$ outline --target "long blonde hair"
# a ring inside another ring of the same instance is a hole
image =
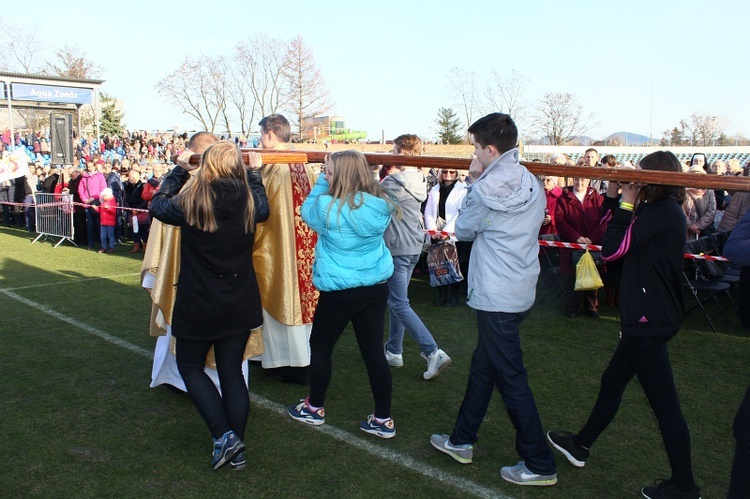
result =
[[[353,210],[363,206],[365,197],[359,193],[366,193],[384,199],[389,205],[392,213],[399,217],[400,210],[394,197],[375,179],[364,155],[356,150],[346,150],[330,154],[330,160],[334,165],[333,174],[329,186],[329,194],[334,198],[328,208],[329,215],[335,201],[339,201],[337,217],[340,213],[345,202]]]
[[[188,183],[178,196],[180,204],[183,210],[186,222],[200,230],[211,233],[219,229],[214,210],[215,194],[211,183],[220,180],[234,181],[239,189],[245,191],[247,202],[245,208],[246,221],[245,228],[246,233],[254,233],[254,200],[247,179],[247,175],[239,147],[231,141],[223,140],[213,144],[206,149],[201,158],[201,166],[197,173]]]

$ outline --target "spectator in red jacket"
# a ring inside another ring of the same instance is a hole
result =
[[[113,253],[115,244],[115,230],[117,210],[117,202],[111,188],[104,188],[101,193],[101,205],[92,207],[100,214],[100,236],[102,248],[99,251],[99,253]]]
[[[555,213],[555,223],[556,229],[562,241],[590,245],[601,245],[603,236],[603,230],[600,224],[601,210],[603,199],[596,189],[589,186],[590,181],[586,178],[573,178],[572,187],[566,187],[557,202]],[[574,291],[575,275],[575,264],[572,260],[573,251],[569,249],[560,249],[560,273],[567,278],[568,283],[566,293],[566,315],[571,318],[576,316],[579,311],[580,300],[584,297],[584,312],[594,318],[599,318],[597,291],[590,291],[578,292]]]
[[[539,233],[540,235],[547,234],[557,234],[555,222],[555,212],[559,197],[562,195],[563,191],[561,187],[557,186],[558,177],[548,175],[543,177],[543,181],[546,198],[546,206],[545,215]]]

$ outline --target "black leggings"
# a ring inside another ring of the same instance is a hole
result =
[[[181,339],[176,340],[176,358],[178,369],[184,381],[189,395],[208,427],[214,439],[218,439],[228,431],[233,430],[241,440],[243,440],[249,411],[249,395],[242,372],[242,360],[249,336],[249,332],[213,341]],[[206,355],[213,344],[218,374],[222,393],[220,393],[204,369]]]
[[[597,400],[587,422],[575,438],[576,444],[589,448],[614,418],[619,408],[625,388],[631,379],[636,375],[642,386],[659,425],[672,470],[672,479],[680,489],[687,490],[694,485],[691,460],[691,444],[688,426],[682,414],[667,348],[668,337],[637,337],[621,339],[608,366],[602,375],[600,389]]]
[[[733,427],[733,431],[736,442],[736,446],[727,499],[738,499],[750,497],[750,475],[747,470],[750,470],[750,386],[749,386],[734,420]]]
[[[332,350],[348,324],[352,323],[359,348],[366,366],[375,403],[375,416],[379,418],[390,418],[392,383],[390,367],[385,359],[383,344],[385,312],[388,294],[388,288],[386,282],[378,285],[330,292],[321,291],[313,322],[311,334],[310,394],[309,403],[316,407],[323,407],[332,373]]]

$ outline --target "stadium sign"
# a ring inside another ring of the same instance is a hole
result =
[[[34,84],[12,83],[11,86],[13,100],[50,102],[55,103],[84,104],[91,104],[93,101],[93,89],[89,88],[84,88],[68,87]]]

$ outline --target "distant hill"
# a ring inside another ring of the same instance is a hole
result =
[[[597,140],[587,136],[577,136],[573,137],[568,140],[568,145],[575,146],[598,146],[602,145],[623,146],[634,146],[647,145],[650,139],[646,136],[629,132],[618,132],[610,135],[602,140]],[[532,145],[550,145],[549,139],[545,137],[544,138],[527,140],[526,143]],[[652,145],[659,145],[659,139],[652,139]]]
[[[642,135],[629,132],[618,132],[610,135],[605,139],[606,143],[613,145],[617,144],[630,146],[647,145],[649,144],[649,137]],[[660,140],[652,138],[650,143],[653,145],[658,145]]]

